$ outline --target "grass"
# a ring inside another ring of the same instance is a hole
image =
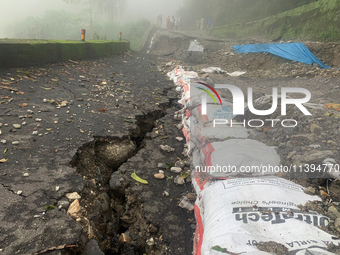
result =
[[[272,16],[259,20],[242,24],[234,24],[226,26],[218,27],[212,29],[212,34],[218,37],[225,38],[225,37],[234,38],[239,38],[259,35],[269,39],[296,40],[301,39],[305,39],[325,41],[336,41],[340,40],[340,0],[319,0],[319,1],[306,5]]]

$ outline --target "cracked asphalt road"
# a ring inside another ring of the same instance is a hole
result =
[[[71,159],[83,144],[93,141],[94,137],[122,137],[130,135],[130,131],[136,127],[134,116],[144,114],[170,101],[167,95],[173,82],[167,80],[164,74],[158,72],[155,60],[151,57],[145,58],[141,55],[127,53],[110,58],[98,59],[74,63],[68,62],[37,67],[0,70],[0,140],[0,157],[4,162],[0,164],[0,254],[33,254],[63,245],[83,246],[87,241],[80,224],[67,215],[65,210],[48,210],[45,206],[54,205],[68,192],[81,192],[86,182],[70,165]],[[186,249],[191,249],[191,243],[188,243]],[[186,216],[187,212],[183,210],[182,214]]]

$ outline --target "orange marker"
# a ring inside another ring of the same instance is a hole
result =
[[[84,41],[85,41],[85,36],[86,30],[84,29],[82,29],[81,34],[81,40]]]

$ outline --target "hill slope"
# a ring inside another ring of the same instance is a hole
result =
[[[212,0],[208,1],[204,0],[186,0],[185,5],[179,12],[184,22],[182,23],[187,27],[194,28],[197,19],[204,17],[205,18],[212,18],[213,26],[221,26],[229,24],[241,23],[248,22],[260,19],[286,11],[310,3],[317,1],[318,0]]]
[[[255,21],[241,24],[235,24],[227,26],[214,28],[212,32],[213,35],[221,37],[229,37],[236,38],[259,35],[274,40],[287,40],[296,39],[328,41],[336,41],[340,39],[340,0],[319,0],[319,1],[290,10],[279,14]]]
[[[239,38],[253,36],[261,36],[273,40],[297,40],[295,39],[326,41],[336,41],[340,39],[340,0],[297,1],[291,1],[289,0],[284,3],[280,0],[272,0],[268,1],[262,0],[255,0],[248,8],[245,4],[245,0],[239,0],[230,5],[230,1],[224,1],[224,5],[234,6],[228,9],[223,8],[223,3],[214,7],[212,12],[221,13],[215,17],[216,20],[210,33],[215,36],[225,38]],[[210,3],[212,4],[220,1],[215,0]],[[225,15],[225,21],[220,17]],[[230,12],[235,13],[229,16]],[[245,11],[240,11],[243,7]]]

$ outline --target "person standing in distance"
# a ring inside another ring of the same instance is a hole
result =
[[[174,25],[175,19],[173,15],[172,15],[170,19],[170,29],[173,30],[174,29]]]
[[[166,25],[167,29],[170,29],[170,17],[169,15],[166,21]]]
[[[203,30],[204,26],[205,19],[203,18],[201,18],[201,24],[200,24],[201,26],[201,30]]]
[[[162,14],[159,14],[159,26],[161,29],[162,25]]]
[[[209,29],[211,25],[211,19],[210,17],[207,21],[207,28]]]

